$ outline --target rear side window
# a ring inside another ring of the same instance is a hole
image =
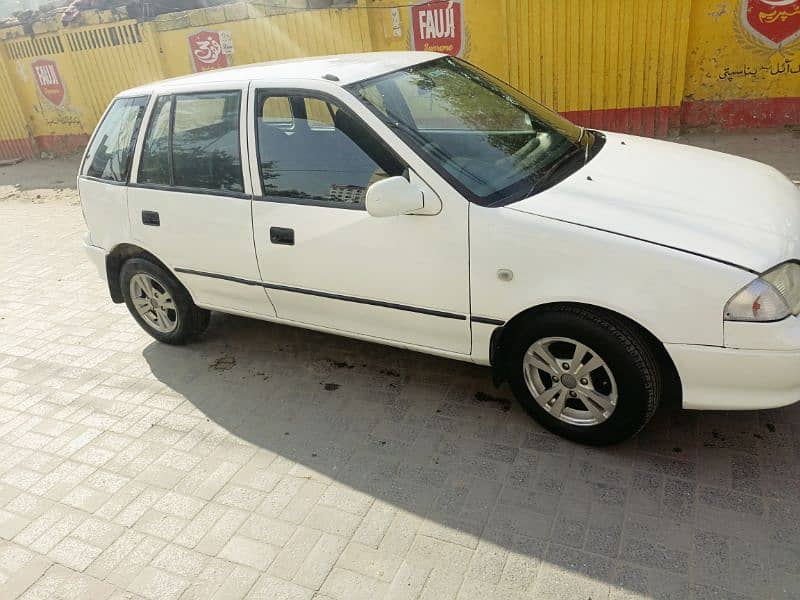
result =
[[[159,98],[153,112],[143,148],[138,182],[208,190],[240,192],[244,191],[240,149],[239,121],[241,94],[237,91],[181,94]]]
[[[121,98],[114,101],[97,130],[88,149],[82,171],[83,175],[115,182],[125,182],[128,178],[131,159],[136,138],[148,100],[147,96],[128,98]]]
[[[263,103],[262,112],[262,121],[266,124],[278,126],[292,127],[293,122],[293,117],[291,108],[287,97],[270,97]]]

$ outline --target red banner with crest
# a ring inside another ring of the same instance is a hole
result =
[[[232,43],[230,35],[226,32],[208,31],[204,30],[189,36],[188,39],[194,72],[230,67],[229,56],[232,52]]]
[[[777,48],[784,47],[800,39],[800,0],[743,0],[742,7],[742,17],[744,26],[757,38],[767,45]]]

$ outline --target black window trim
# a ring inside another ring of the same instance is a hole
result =
[[[86,175],[80,174],[79,179],[88,181],[92,181],[105,184],[117,186],[126,186],[130,185],[128,181],[119,181],[109,180],[93,176]]]
[[[390,146],[382,136],[359,115],[354,112],[344,101],[332,94],[316,90],[300,88],[278,88],[253,86],[253,99],[257,100],[261,92],[266,92],[267,97],[300,96],[304,98],[314,98],[334,105],[340,110],[344,110],[370,132],[397,162],[404,167],[405,172],[408,173],[410,167],[406,161]],[[255,147],[254,151],[258,168],[255,178],[260,194],[256,194],[254,189],[252,199],[259,202],[272,202],[282,204],[288,204],[314,206],[342,210],[366,211],[366,207],[361,205],[347,205],[334,203],[329,201],[263,194],[263,184],[260,169],[261,163],[258,122],[259,116],[257,103],[254,102],[251,122],[254,128]],[[355,101],[359,101],[354,95]]]
[[[173,93],[167,93],[155,95],[152,102],[153,106],[148,116],[148,120],[140,150],[138,167],[136,175],[137,182],[128,184],[133,187],[138,187],[142,169],[142,164],[146,146],[155,123],[157,105],[161,98],[166,98],[170,103],[170,110],[172,110],[171,106]],[[168,157],[170,178],[170,182],[172,181],[171,154],[171,142],[169,142],[170,132],[168,126]]]
[[[110,180],[83,174],[84,169],[89,152],[101,126],[107,117],[114,105],[119,101],[130,100],[145,99],[144,107],[146,112],[147,106],[150,104],[151,94],[143,94],[132,96],[120,96],[116,97],[111,101],[94,130],[87,144],[79,169],[79,178],[114,185],[127,185],[130,181],[132,172],[133,158],[137,148],[138,136],[144,119],[145,113],[143,112],[134,128],[129,146],[131,150],[126,167],[126,175],[125,179],[120,181]]]
[[[230,190],[212,189],[162,184],[132,182],[127,184],[130,188],[148,189],[158,191],[204,195],[227,197],[252,200],[252,195],[244,192],[238,192]]]
[[[246,90],[240,89],[200,90],[188,92],[172,91],[163,94],[155,95],[154,106],[160,97],[170,97],[170,111],[168,133],[168,155],[170,179],[170,184],[161,184],[138,181],[141,170],[141,159],[150,131],[150,127],[153,122],[153,110],[150,114],[144,138],[142,142],[136,182],[127,182],[128,187],[193,194],[219,196],[252,200],[254,195],[244,192],[238,192],[230,190],[185,186],[175,186],[174,181],[174,168],[172,154],[172,140],[174,129],[176,95],[181,97],[200,95],[234,93],[238,94],[240,116],[237,120],[237,125],[239,136],[240,166],[243,188],[245,183],[244,160],[249,158],[249,147],[247,157],[241,157],[241,143],[242,139],[241,122],[241,115],[243,94]]]
[[[170,94],[170,104],[168,122],[168,141],[167,139],[168,155],[169,185],[171,187],[175,187],[175,177],[173,151],[173,141],[175,116],[176,94]],[[145,143],[147,140],[147,135],[145,138]]]

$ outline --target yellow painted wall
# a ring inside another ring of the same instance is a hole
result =
[[[42,138],[79,136],[84,135],[92,121],[87,116],[88,107],[83,92],[91,86],[79,85],[70,56],[58,33],[30,38],[21,38],[10,41],[5,44],[11,66],[10,75],[25,116],[26,123],[33,136]],[[64,83],[63,98],[57,106],[42,94],[36,83],[33,63],[44,60],[52,61],[55,65],[60,78]]]
[[[11,157],[28,154],[31,150],[29,139],[29,133],[26,126],[25,117],[9,73],[9,65],[4,56],[0,55],[0,159],[4,156]]]
[[[721,126],[728,128],[792,125],[800,124],[800,0],[780,5],[754,4],[751,20],[747,18],[748,0],[693,0],[687,57],[685,98],[682,108],[681,123],[687,127]],[[780,27],[786,33],[797,32],[778,44],[766,34]]]
[[[464,17],[462,57],[585,125],[649,134],[664,134],[682,122],[709,124],[731,107],[708,103],[736,101],[736,110],[748,110],[749,102],[762,102],[763,112],[749,124],[769,122],[800,122],[800,41],[779,51],[759,43],[742,30],[740,0],[460,0]],[[35,23],[36,36],[25,36],[17,29],[0,31],[0,79],[0,158],[8,154],[2,141],[35,139],[40,147],[59,149],[56,140],[64,139],[64,148],[79,146],[91,132],[108,101],[120,90],[153,80],[190,73],[193,69],[188,37],[202,31],[222,32],[232,40],[233,53],[226,56],[230,65],[313,55],[376,50],[405,50],[411,47],[411,6],[397,0],[358,0],[358,7],[320,10],[288,10],[243,3],[167,15],[147,23],[124,21],[99,23],[114,16],[100,13],[93,26],[62,28],[54,23]],[[40,59],[56,62],[66,94],[59,106],[47,100],[35,82],[32,64]]]
[[[193,72],[193,68],[187,40],[189,36],[204,30],[229,32],[233,40],[234,52],[230,57],[230,65],[235,65],[308,56],[367,51],[371,50],[371,44],[366,11],[362,9],[329,9],[331,10],[302,11],[274,16],[200,25],[195,27],[158,31],[164,67],[167,76],[175,76]]]
[[[464,16],[464,49],[461,56],[485,70],[505,80],[509,70],[509,50],[506,42],[507,28],[507,0],[462,0]],[[394,0],[365,0],[374,50],[407,50],[411,48],[410,18],[411,11],[407,3]],[[398,10],[401,26],[396,36],[392,24],[392,7],[399,6]]]
[[[61,36],[74,68],[74,80],[69,81],[69,87],[82,88],[84,95],[84,118],[88,124],[96,123],[112,98],[120,91],[164,76],[160,61],[157,35],[151,24],[124,21],[117,23],[87,27],[74,31],[67,29],[62,31]],[[92,85],[85,85],[88,80]]]
[[[648,134],[665,134],[670,121],[675,125],[683,95],[691,0],[462,0],[466,30],[463,57],[527,93],[536,99],[589,125],[610,127]],[[400,36],[393,24],[391,6],[399,4],[394,0],[366,0],[374,49],[404,50],[410,47],[410,8],[398,8],[401,25]],[[616,109],[633,109],[642,109],[618,115]]]
[[[747,29],[742,20],[742,2],[738,0],[693,0],[687,65],[686,96],[693,100],[726,100],[748,98],[767,98],[800,97],[800,40],[779,49],[770,46]],[[795,5],[800,11],[800,1]]]
[[[152,34],[148,35],[151,26],[130,21],[64,30],[31,37],[19,37],[4,41],[4,52],[14,90],[24,113],[24,124],[44,151],[67,151],[84,143],[111,99],[121,90],[162,77],[157,43]],[[42,60],[54,62],[64,91],[62,100],[57,103],[48,98],[37,84],[34,64]]]
[[[671,109],[676,114],[682,98],[690,0],[620,0],[612,2],[605,0],[507,0],[508,7],[509,81],[533,97],[562,112],[573,113],[585,124],[601,127],[620,120],[616,109],[627,109],[630,121],[627,129],[647,134],[665,134]]]

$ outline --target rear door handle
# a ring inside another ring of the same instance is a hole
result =
[[[150,226],[160,226],[160,217],[158,212],[150,211],[142,210],[142,224]]]
[[[294,230],[289,228],[275,227],[270,227],[270,242],[274,244],[285,245],[294,245]]]

